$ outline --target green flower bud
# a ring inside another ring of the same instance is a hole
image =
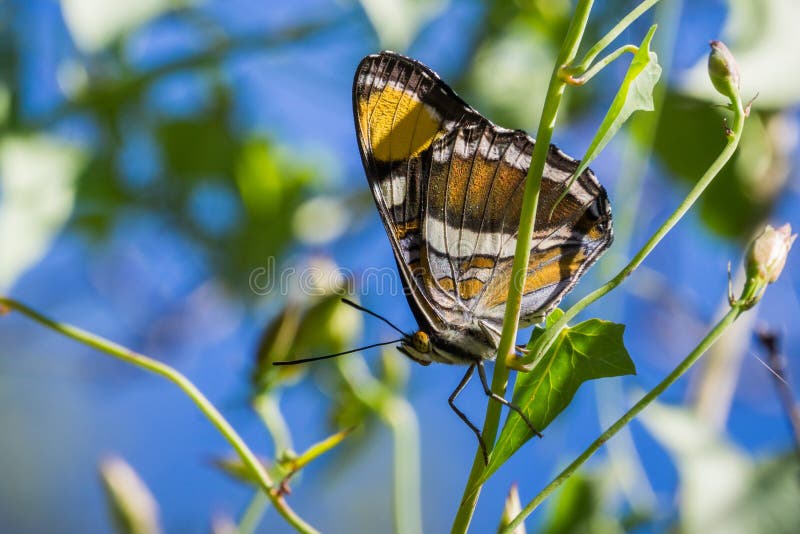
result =
[[[777,229],[769,225],[754,239],[749,248],[746,258],[746,272],[749,279],[754,278],[763,283],[771,283],[777,280],[783,269],[789,251],[797,235],[791,235],[791,227],[788,223]]]
[[[733,101],[735,96],[739,94],[740,80],[738,68],[735,59],[725,44],[717,40],[710,41],[711,51],[708,60],[708,70],[711,81],[714,86],[719,93],[729,98]]]

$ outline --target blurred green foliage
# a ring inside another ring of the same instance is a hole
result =
[[[741,533],[766,532],[777,534],[796,532],[800,519],[800,509],[796,505],[800,497],[800,471],[796,455],[781,454],[774,456],[751,457],[731,442],[729,437],[711,427],[708,423],[690,410],[656,403],[652,405],[642,415],[642,421],[649,432],[666,450],[675,464],[680,478],[679,507],[679,523],[681,531],[690,533],[711,532]]]
[[[541,530],[541,534],[613,534],[626,532],[621,523],[606,511],[606,490],[601,477],[595,474],[586,475],[579,473],[570,478],[563,486],[550,504],[547,518]]]
[[[301,248],[292,222],[302,204],[325,190],[329,175],[312,157],[286,149],[274,131],[245,131],[235,124],[237,96],[223,70],[223,62],[234,53],[280,50],[341,25],[343,19],[306,23],[252,35],[230,36],[191,3],[166,1],[140,12],[135,4],[113,3],[120,16],[71,8],[64,15],[76,46],[63,87],[63,101],[49,112],[31,116],[22,104],[23,52],[12,32],[13,5],[0,2],[0,232],[0,252],[8,265],[13,254],[19,260],[1,282],[7,285],[40,257],[63,227],[102,248],[122,221],[153,219],[190,241],[235,300],[250,301],[255,296],[246,282],[252,269]],[[731,0],[732,14],[726,28],[735,55],[748,53],[741,69],[746,78],[749,64],[763,68],[757,78],[765,97],[756,101],[738,154],[700,202],[700,217],[710,232],[742,241],[768,216],[785,186],[794,147],[786,109],[800,100],[798,69],[793,69],[797,47],[795,0]],[[390,353],[374,370],[355,354],[349,361],[309,372],[305,366],[275,368],[273,361],[337,352],[354,347],[360,337],[362,316],[340,303],[340,293],[328,291],[321,296],[272,301],[252,370],[252,396],[267,396],[276,413],[280,390],[309,375],[330,398],[333,427],[369,426],[376,420],[393,423],[406,385],[409,363]],[[573,3],[567,0],[486,1],[463,62],[448,79],[480,110],[501,125],[532,130],[536,126],[555,54],[568,23]],[[711,524],[768,528],[772,532],[790,532],[798,523],[796,465],[789,456],[753,460],[734,450],[717,435],[699,444],[703,425],[682,433],[657,435],[679,468],[682,495],[696,495],[697,502],[684,498],[679,502],[680,527],[698,533]],[[697,179],[725,143],[723,115],[714,96],[698,90],[691,80],[669,86],[655,131],[654,153],[667,175],[685,189]],[[543,532],[617,532],[623,522],[608,517],[609,497],[617,490],[593,477],[574,476],[559,494]],[[413,43],[418,33],[448,7],[448,1],[405,1],[396,5],[366,0],[345,15],[371,21],[379,45],[403,48]],[[130,63],[128,47],[138,27],[160,17],[177,18],[204,37],[201,50],[146,69]],[[200,107],[174,116],[154,109],[151,99],[158,83],[174,75],[194,75],[205,96]],[[8,166],[9,149],[24,145],[29,160],[58,166],[62,174],[49,176],[53,206],[8,184],[35,183]],[[577,124],[608,106],[614,94],[599,81],[568,93],[559,125]],[[616,0],[597,4],[585,41],[590,44],[611,25],[631,2]],[[717,476],[701,469],[719,464],[727,474],[737,474],[735,492],[703,491],[702,483]],[[90,137],[67,145],[52,143],[67,120],[79,120],[90,126]],[[126,154],[143,137],[150,150],[144,152],[147,162],[128,161]],[[361,432],[337,451],[351,459],[367,432]],[[11,233],[3,218],[10,213],[23,224]],[[668,427],[670,416],[654,417],[651,430]],[[362,195],[356,208],[372,210],[371,201]],[[340,203],[350,202],[344,193],[334,199]],[[59,208],[42,214],[36,207]]]

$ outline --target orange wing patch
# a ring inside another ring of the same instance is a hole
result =
[[[465,272],[472,268],[483,269],[493,269],[496,263],[494,258],[486,256],[477,256],[467,260],[463,261],[460,265],[461,272]]]
[[[418,220],[413,220],[403,223],[395,224],[394,229],[395,235],[398,240],[403,239],[409,232],[413,233],[419,231],[419,225]]]
[[[359,114],[361,133],[369,141],[372,154],[375,159],[382,162],[403,160],[418,156],[430,146],[440,131],[440,118],[434,110],[421,102],[413,92],[407,90],[401,91],[387,84],[382,90],[372,92],[368,98],[359,98]]]

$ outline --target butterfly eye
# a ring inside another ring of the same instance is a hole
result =
[[[415,349],[420,352],[425,353],[430,352],[430,343],[429,336],[425,332],[421,331],[417,331],[412,337],[412,342]]]

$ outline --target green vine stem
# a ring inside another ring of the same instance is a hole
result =
[[[583,85],[587,82],[608,65],[626,53],[630,53],[634,55],[638,52],[639,48],[631,43],[618,48],[584,71],[579,68],[564,68],[559,70],[559,75],[567,84],[577,86]]]
[[[566,84],[559,76],[562,67],[570,63],[575,57],[587,24],[593,0],[580,0],[577,6],[552,73],[538,130],[522,204],[520,223],[502,331],[490,389],[497,395],[504,397],[510,372],[506,364],[506,355],[512,354],[518,327],[522,292],[530,255],[530,242],[532,238],[542,176],[559,108]],[[452,527],[452,533],[463,533],[467,531],[480,493],[481,485],[479,481],[485,467],[483,454],[479,448],[476,453],[463,496]],[[481,437],[491,449],[496,439],[501,413],[501,405],[489,399]]]
[[[540,493],[536,495],[508,525],[501,533],[510,534],[556,489],[564,482],[602,446],[677,380],[707,351],[747,308],[743,300],[735,303],[723,317],[697,346],[669,375],[643,397],[629,410],[604,432],[591,444],[570,464],[553,479]]]
[[[563,317],[544,333],[531,348],[531,362],[523,360],[512,363],[515,367],[527,370],[533,369],[556,339],[557,335],[569,321],[591,304],[620,285],[630,274],[634,272],[664,237],[679,221],[693,205],[734,154],[738,147],[747,113],[738,92],[732,96],[732,107],[734,115],[733,127],[727,130],[727,143],[719,155],[676,209],[650,238],[627,265],[611,280],[582,299],[565,311]]]
[[[539,125],[524,193],[518,237],[500,342],[492,380],[491,389],[496,395],[505,396],[510,369],[507,364],[515,358],[513,350],[518,328],[522,292],[530,255],[529,244],[532,238],[542,176],[562,97],[567,85],[561,74],[574,62],[594,0],[580,0],[576,7],[551,76]],[[452,528],[452,533],[463,533],[467,531],[480,494],[482,473],[485,467],[482,452],[478,448]],[[580,72],[586,71],[592,61],[631,24],[660,0],[645,0],[630,12],[595,45],[589,51],[580,64]],[[488,400],[482,435],[484,442],[491,448],[494,444],[499,426],[501,407],[498,403]],[[616,58],[625,51],[624,46],[621,52],[616,53]]]
[[[644,0],[624,17],[594,45],[590,49],[579,62],[575,65],[574,69],[579,72],[583,72],[587,71],[594,60],[606,48],[626,29],[637,19],[648,10],[661,0]]]
[[[273,484],[269,476],[254,454],[239,435],[216,408],[195,385],[182,374],[170,366],[79,328],[52,320],[17,301],[6,297],[0,297],[0,313],[5,308],[16,311],[52,330],[121,360],[161,376],[177,385],[195,404],[231,445],[251,472],[260,487],[284,519],[300,533],[315,533],[318,532],[293,511],[281,496],[273,490]]]

